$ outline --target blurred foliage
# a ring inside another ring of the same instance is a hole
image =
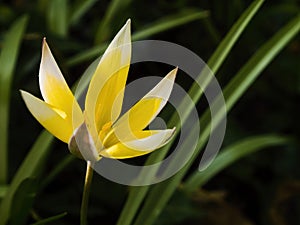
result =
[[[29,113],[21,99],[18,89],[30,90],[35,96],[40,96],[37,79],[42,38],[47,36],[47,40],[68,83],[73,84],[79,78],[90,63],[101,54],[105,47],[127,18],[132,18],[132,34],[139,38],[157,39],[174,42],[190,49],[203,59],[208,60],[230,28],[252,1],[244,0],[229,0],[225,1],[209,0],[139,1],[51,0],[14,1],[0,1],[0,52],[4,51],[5,38],[15,21],[24,16],[28,16],[27,26],[23,36],[11,84],[8,132],[8,179],[10,183],[42,128]],[[264,71],[262,75],[240,100],[229,115],[224,147],[232,146],[235,142],[250,136],[271,133],[288,136],[296,140],[288,145],[273,147],[245,157],[217,174],[202,187],[189,194],[180,185],[156,221],[156,225],[173,224],[253,224],[295,225],[300,223],[299,181],[300,177],[299,162],[300,157],[299,146],[300,128],[299,124],[300,104],[300,39],[298,34]],[[28,179],[18,184],[15,195],[11,197],[15,203],[11,209],[16,217],[10,220],[10,224],[46,223],[51,224],[78,224],[84,172],[84,162],[67,158],[69,153],[65,144],[55,140],[51,146],[51,150],[45,163],[31,165],[39,170],[42,179],[38,182],[34,179]],[[217,74],[218,80],[223,88],[255,52],[270,38],[299,12],[299,0],[275,0],[265,2],[234,47]],[[113,183],[95,174],[93,183],[88,217],[90,224],[116,224],[128,194],[128,187]],[[147,63],[141,65],[134,65],[129,76],[130,81],[140,75],[163,74],[169,69],[159,64]],[[5,183],[0,183],[0,198],[4,197],[9,187]],[[43,135],[40,143],[52,143],[47,133]],[[197,161],[188,172],[190,176],[197,167]],[[37,146],[34,153],[37,157],[43,152]],[[190,83],[184,83],[184,79],[179,79],[183,87],[189,87]],[[198,111],[202,113],[203,107],[200,102]],[[162,28],[156,25],[165,24]]]

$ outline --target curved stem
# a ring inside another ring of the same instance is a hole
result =
[[[80,217],[80,225],[87,225],[87,214],[88,202],[90,191],[91,184],[93,175],[93,169],[90,161],[87,161],[86,175],[85,178],[83,194],[81,206]]]

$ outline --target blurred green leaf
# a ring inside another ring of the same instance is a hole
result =
[[[97,2],[97,0],[78,0],[78,1],[74,3],[74,6],[72,11],[71,12],[70,21],[69,19],[69,24],[73,25],[77,24],[83,15]]]
[[[130,3],[133,0],[112,0],[109,5],[107,9],[103,19],[101,21],[96,33],[95,39],[95,43],[99,44],[100,43],[107,40],[111,35],[111,24],[113,19],[115,19],[117,14],[123,12],[121,11],[126,10],[126,8]]]
[[[63,159],[59,162],[58,163],[55,167],[47,176],[42,182],[40,186],[40,190],[41,189],[47,186],[58,174],[72,162],[77,158],[74,155],[70,154]]]
[[[208,62],[208,65],[210,69],[211,69],[213,73],[217,73],[218,70],[226,58],[228,54],[239,37],[251,20],[261,6],[263,4],[264,0],[256,0],[251,4],[232,27],[228,33],[225,37],[221,42],[216,50],[210,58]]]
[[[248,8],[240,17],[230,30],[211,57],[208,62],[208,64],[211,69],[213,73],[216,73],[237,40],[248,24],[260,7],[264,1],[259,0],[251,4]],[[118,221],[118,225],[129,225],[132,221],[148,191],[149,186],[145,186],[139,187],[132,188],[130,192],[127,200],[120,217]],[[159,151],[155,152],[151,154],[147,163],[150,164],[161,160],[164,158],[172,144],[172,140],[169,144]],[[202,94],[199,90],[198,84],[194,84],[191,88],[189,92],[195,102],[199,101]],[[173,115],[168,123],[173,125],[177,124],[175,115]],[[186,104],[181,104],[180,108],[181,107],[185,107],[186,112],[191,112],[187,107],[186,109]],[[209,77],[202,86],[205,87],[210,81]],[[144,175],[142,172],[141,177],[151,176],[151,174]],[[185,118],[180,118],[184,121],[187,117],[188,113],[186,114]],[[177,135],[180,129],[176,129],[176,133]],[[199,77],[203,77],[201,73]],[[155,171],[152,172],[155,173]]]
[[[203,171],[196,171],[192,174],[190,176],[185,183],[183,189],[187,192],[191,192],[203,185],[215,175],[238,160],[250,154],[265,148],[286,144],[290,142],[288,138],[276,135],[260,135],[258,136],[250,137],[236,142],[227,147],[223,150],[221,152],[209,166]]]
[[[9,21],[13,18],[14,18],[15,15],[13,14],[15,14],[13,10],[10,7],[3,5],[0,4],[0,24],[3,23],[5,23]]]
[[[47,159],[47,155],[49,154],[49,150],[54,139],[52,135],[45,130],[41,132],[41,133],[30,150],[25,159],[22,163],[13,179],[9,189],[7,192],[0,205],[0,215],[4,215],[0,217],[0,225],[5,225],[9,218],[9,210],[11,207],[13,197],[18,188],[22,181],[28,178],[33,178],[33,177],[38,179],[42,172],[42,168]],[[40,184],[42,188],[56,175],[69,163],[73,160],[74,156],[69,156],[62,160],[46,180]],[[95,61],[85,72],[82,76],[91,76],[95,67]],[[76,90],[76,94],[80,95],[85,89],[79,89],[81,90]],[[74,92],[74,86],[73,89]]]
[[[221,36],[219,32],[215,26],[214,25],[212,21],[212,19],[213,18],[209,17],[203,20],[203,24],[208,33],[211,37],[211,38],[216,46],[221,40]]]
[[[8,188],[8,186],[4,185],[0,185],[0,199],[1,199],[6,195]]]
[[[201,87],[204,89],[207,87],[213,77],[211,74],[216,74],[222,64],[245,29],[264,1],[265,0],[257,0],[250,5],[235,23],[221,42],[213,54],[210,58],[207,63],[208,67],[203,68],[203,69],[197,78],[198,82],[194,82],[188,93],[190,94],[187,98],[191,97],[196,104],[200,99],[203,94],[203,90],[199,89],[198,83],[201,83]],[[195,106],[185,103],[185,98],[181,104],[180,104],[179,108],[182,108],[185,113],[181,118],[182,121],[185,122],[192,109]],[[177,122],[178,120],[175,113],[170,119],[169,124],[173,126],[179,127],[181,125]],[[169,149],[171,146],[172,141],[166,148]],[[176,136],[179,132],[179,128],[176,132]]]
[[[28,216],[28,212],[29,212],[33,204],[33,203],[36,193],[38,187],[38,183],[36,179],[31,178],[27,178],[21,182],[13,196],[11,208],[10,213],[10,224],[13,225],[20,225],[25,224]]]
[[[52,1],[48,1],[48,6],[46,10],[47,16],[48,27],[52,33],[62,37],[66,37],[68,30],[68,20],[67,22],[68,14],[68,9],[69,5],[68,4],[68,0],[50,0]]]
[[[300,30],[300,15],[299,15],[281,29],[255,53],[226,87],[223,94],[226,100],[227,111],[229,111],[237,101],[241,97],[262,71],[286,45]],[[176,189],[176,188],[188,170],[205,143],[210,133],[210,125],[204,127],[198,144],[195,153],[189,162],[176,175],[152,188],[140,213],[139,214],[135,224],[140,224],[141,222],[146,225],[152,225],[156,219]],[[210,111],[208,109],[200,120],[209,121]],[[162,196],[158,199],[154,196]]]
[[[66,216],[67,214],[67,212],[65,212],[60,214],[44,219],[41,220],[30,225],[41,225],[46,224],[57,221],[58,220]]]
[[[207,11],[201,11],[193,9],[186,9],[174,15],[170,15],[160,19],[147,26],[143,29],[134,33],[133,38],[135,40],[139,40],[143,38],[148,37],[163,31],[168,30],[171,28],[183,25],[189,22],[205,18],[209,16],[209,12]]]
[[[8,159],[7,153],[8,149],[8,128],[9,118],[10,104],[10,100],[12,81],[17,60],[19,54],[19,50],[22,38],[25,31],[28,19],[28,16],[23,16],[16,21],[10,28],[7,32],[5,36],[1,51],[0,60],[0,117],[0,184],[7,182],[7,171],[8,167],[7,163]]]
[[[203,18],[207,16],[207,11],[203,11],[191,13],[191,11],[181,13],[167,16],[167,17],[160,19],[159,20],[148,25],[143,29],[139,31],[138,31],[132,35],[132,41],[135,41],[141,39],[146,38],[150,36],[173,28],[193,21],[199,19]],[[94,47],[93,47],[86,51],[76,55],[67,61],[67,65],[72,66],[95,57],[98,56],[103,53],[106,48],[108,44],[104,43],[105,44],[98,45]]]
[[[265,68],[288,43],[299,31],[300,27],[300,13],[296,17],[281,29],[266,43],[257,51],[255,53],[251,58],[226,87],[224,91],[224,95],[226,99],[227,108],[231,108],[244,93],[250,85],[254,82],[257,77]]]
[[[14,207],[13,199],[19,187],[23,181],[29,178],[38,178],[42,171],[42,168],[47,159],[48,150],[53,139],[53,136],[48,133],[47,131],[43,131],[38,138],[34,144],[30,151],[26,157],[23,161],[12,181],[8,190],[5,196],[2,200],[0,206],[0,225],[5,225],[9,219],[9,215],[11,215],[10,209]]]

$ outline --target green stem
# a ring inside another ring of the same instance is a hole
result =
[[[90,191],[91,184],[93,175],[93,171],[92,164],[90,161],[87,161],[87,164],[86,173],[84,187],[82,201],[80,215],[80,225],[87,225],[87,214],[88,202]]]

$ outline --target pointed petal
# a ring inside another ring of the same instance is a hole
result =
[[[173,70],[165,77],[149,92],[114,124],[113,127],[115,134],[122,139],[123,139],[129,134],[135,131],[143,130],[158,114],[160,112],[167,102],[171,93],[173,86],[177,70],[177,68]]]
[[[161,147],[167,143],[173,135],[175,128],[171,129],[163,130],[156,130],[135,132],[136,139],[132,140],[127,140],[123,142],[119,142],[109,148],[103,150],[99,153],[104,157],[120,159],[131,158],[147,154]]]
[[[40,66],[39,77],[39,83],[41,92],[45,102],[63,111],[67,114],[67,120],[74,121],[74,127],[79,126],[83,121],[82,112],[76,100],[68,86],[59,68],[56,63],[54,58],[47,44],[45,38],[43,42],[42,53],[42,57]]]
[[[27,107],[33,116],[37,119],[39,123],[43,126],[51,133],[56,137],[66,143],[68,143],[69,140],[72,135],[73,129],[72,123],[71,123],[64,118],[66,118],[66,114],[62,111],[59,110],[39,99],[35,97],[29,93],[21,90],[21,94],[24,100]]]
[[[115,37],[102,57],[92,78],[89,86],[86,98],[85,108],[87,112],[88,120],[92,122],[91,126],[94,126],[94,131],[99,132],[104,124],[115,121],[121,112],[124,91],[131,58],[131,43],[130,24],[130,20],[125,24]]]

